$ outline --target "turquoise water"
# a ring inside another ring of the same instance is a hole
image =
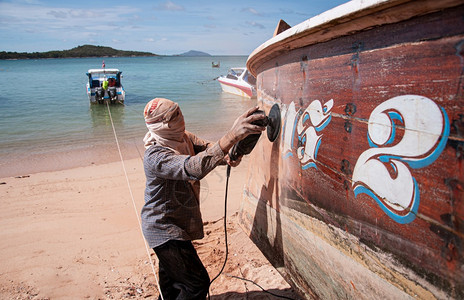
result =
[[[105,163],[119,158],[106,105],[90,105],[85,88],[87,80],[86,71],[91,68],[101,68],[102,58],[85,58],[83,59],[59,59],[0,61],[0,81],[2,85],[0,98],[0,177],[10,176],[34,172],[60,169],[91,164]],[[125,106],[115,105],[110,107],[118,138],[123,150],[124,159],[140,156],[143,151],[142,139],[146,131],[143,119],[143,108],[150,99],[157,97],[165,97],[179,103],[185,117],[187,129],[207,139],[215,140],[224,134],[238,115],[257,102],[257,101],[223,93],[216,78],[226,73],[229,67],[244,66],[247,56],[238,57],[158,57],[104,58],[106,68],[117,68],[123,71],[122,82],[126,91]],[[221,68],[211,68],[211,61],[221,61]]]

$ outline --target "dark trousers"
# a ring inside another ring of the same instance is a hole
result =
[[[165,300],[178,299],[178,300],[195,299],[201,300],[205,299],[209,289],[210,281],[209,276],[195,249],[190,241],[183,241],[171,240],[160,246],[153,248],[159,260],[159,277],[161,292]]]

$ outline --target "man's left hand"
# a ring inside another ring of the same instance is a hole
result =
[[[228,154],[227,154],[224,158],[227,164],[231,166],[232,167],[236,167],[240,164],[242,157],[241,155],[237,160],[234,160],[236,161],[231,160]]]

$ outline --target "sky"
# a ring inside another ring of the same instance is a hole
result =
[[[279,20],[283,18],[289,25],[294,26],[327,10],[347,2],[347,0],[316,0],[280,1],[266,0],[250,1],[234,0],[230,1],[182,0],[143,0],[139,1],[75,0],[0,0],[0,51],[29,52],[41,52],[55,50],[65,50],[86,44],[106,46],[121,50],[145,51],[162,55],[180,54],[192,50],[202,51],[214,55],[249,55],[252,51],[271,37]]]

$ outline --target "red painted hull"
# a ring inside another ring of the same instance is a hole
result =
[[[275,102],[282,110],[282,131],[276,142],[271,143],[263,135],[250,158],[250,166],[242,208],[242,223],[258,246],[304,297],[329,299],[342,298],[400,298],[409,296],[423,298],[464,298],[464,171],[462,165],[464,149],[464,7],[460,1],[445,1],[448,6],[421,13],[396,21],[401,12],[425,5],[425,1],[391,1],[356,13],[364,20],[370,16],[389,23],[361,28],[354,17],[326,25],[311,34],[278,40],[254,52],[247,62],[248,69],[257,76],[258,103],[268,112]],[[314,42],[329,31],[331,25],[335,31],[344,25],[350,33]]]

